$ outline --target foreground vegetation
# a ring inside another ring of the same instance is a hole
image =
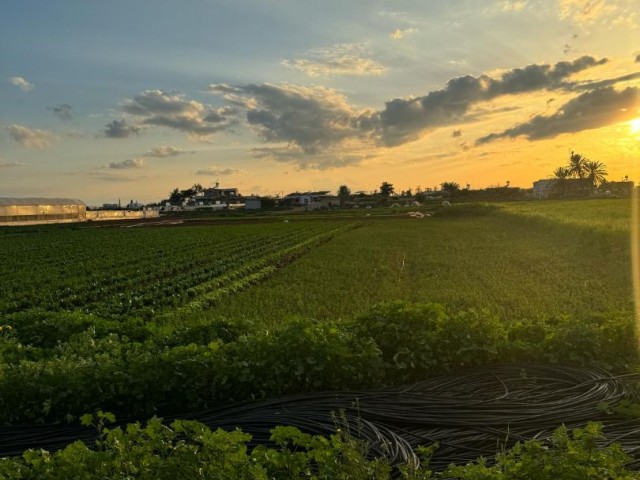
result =
[[[164,425],[157,419],[153,419],[145,426],[131,424],[125,430],[104,428],[94,450],[79,441],[54,454],[43,451],[28,451],[20,458],[0,460],[0,477],[9,480],[38,479],[42,480],[95,478],[110,479],[134,478],[143,479],[242,479],[265,480],[274,478],[327,480],[342,479],[362,480],[400,478],[408,480],[425,480],[435,478],[469,480],[546,480],[569,479],[592,480],[628,480],[640,478],[637,473],[625,468],[630,459],[616,444],[598,448],[597,441],[604,439],[596,423],[570,433],[563,427],[556,429],[550,446],[534,440],[519,443],[511,449],[499,454],[489,464],[486,459],[464,466],[452,466],[440,475],[433,474],[428,466],[429,454],[437,445],[422,449],[422,463],[406,465],[395,472],[384,460],[367,458],[367,445],[350,437],[347,432],[338,432],[329,438],[308,435],[292,427],[276,427],[272,432],[273,446],[247,447],[251,436],[240,432],[212,431],[198,422],[175,421],[170,425]]]

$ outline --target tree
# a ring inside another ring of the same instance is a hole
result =
[[[169,200],[172,202],[177,202],[182,200],[182,196],[178,188],[175,188],[171,193],[170,191]]]
[[[594,189],[598,186],[606,182],[606,178],[607,174],[606,169],[606,165],[601,162],[597,161],[587,161],[585,165],[586,169],[587,178],[591,181],[592,186]]]
[[[556,184],[560,189],[563,196],[566,192],[566,187],[567,181],[571,176],[572,172],[570,167],[558,167],[553,173],[555,178],[558,182]]]
[[[587,160],[585,157],[578,153],[571,151],[570,158],[568,167],[571,176],[581,179],[585,178],[587,174],[586,166]]]
[[[395,192],[393,185],[387,182],[383,182],[380,187],[380,194],[385,197],[388,197],[394,194]]]
[[[456,192],[460,191],[460,186],[458,183],[454,182],[443,182],[441,185],[441,189],[447,193],[450,200]]]
[[[341,185],[338,190],[338,195],[340,202],[340,206],[343,207],[346,202],[350,198],[351,192],[350,188],[346,185]]]

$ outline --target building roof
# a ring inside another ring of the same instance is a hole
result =
[[[16,206],[20,205],[23,206],[46,205],[86,205],[83,201],[77,199],[61,198],[43,198],[39,197],[21,198],[14,198],[0,197],[0,206]]]

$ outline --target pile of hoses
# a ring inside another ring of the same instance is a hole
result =
[[[601,421],[606,438],[603,444],[619,442],[627,453],[633,456],[640,451],[640,420],[627,420],[606,413],[601,405],[614,406],[624,399],[634,402],[639,400],[636,391],[628,385],[633,376],[615,376],[601,370],[544,365],[501,365],[433,378],[413,385],[372,392],[343,391],[302,394],[230,406],[224,408],[163,417],[168,422],[175,418],[198,420],[211,428],[240,429],[253,435],[252,444],[269,443],[270,428],[279,425],[294,426],[307,433],[329,435],[340,429],[366,442],[370,448],[370,455],[384,457],[394,465],[418,461],[415,453],[416,447],[437,442],[439,446],[430,462],[431,470],[440,471],[452,463],[463,464],[482,456],[490,459],[499,451],[521,441],[532,439],[547,441],[557,427],[563,424],[570,428],[582,427],[589,421]],[[49,425],[45,426],[12,426],[0,428],[0,456],[18,455],[26,448],[60,449],[78,438],[90,444],[96,436],[94,430],[70,425]],[[629,467],[640,468],[640,458]]]

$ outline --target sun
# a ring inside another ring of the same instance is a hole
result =
[[[640,118],[635,118],[637,119],[634,119],[629,122],[631,130],[631,133],[640,133]]]

